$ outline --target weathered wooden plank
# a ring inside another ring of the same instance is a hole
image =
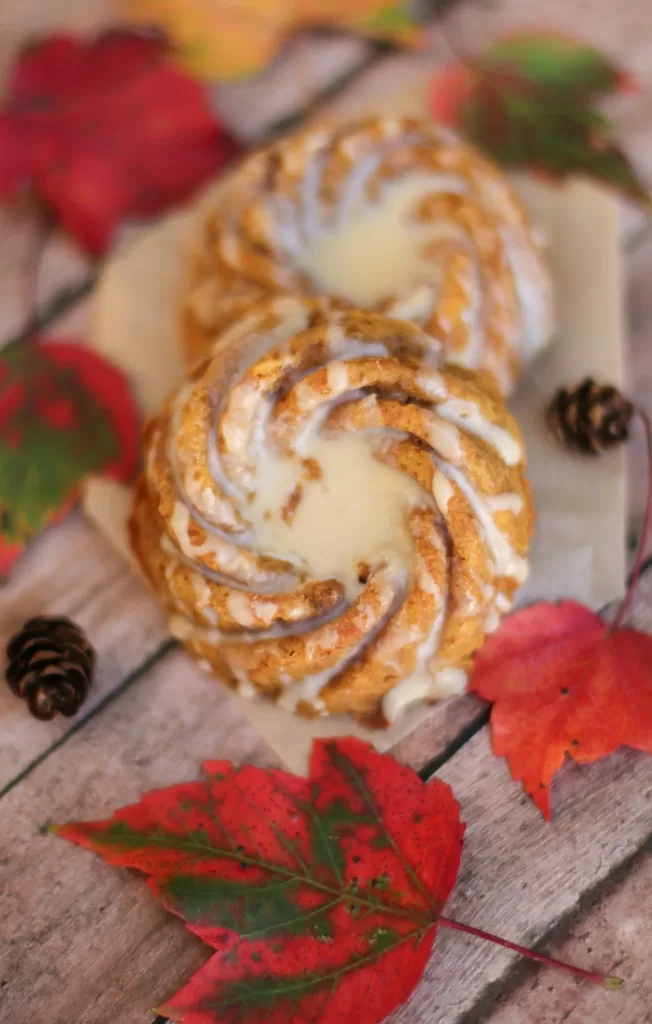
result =
[[[618,993],[606,993],[598,986],[578,984],[573,977],[532,972],[518,989],[499,1001],[495,1011],[486,1016],[487,1024],[522,1024],[529,1021],[538,1024],[641,1024],[648,1021],[652,1004],[652,976],[650,972],[650,905],[652,890],[652,851],[637,858],[627,876],[575,920],[564,938],[549,945],[547,949],[553,956],[570,963],[594,963],[625,980],[626,987]]]
[[[174,652],[106,707],[4,797],[0,861],[6,932],[14,940],[0,950],[3,1008],[8,1020],[21,1024],[113,1024],[146,1024],[148,1007],[164,999],[206,955],[175,919],[166,918],[153,904],[141,881],[41,832],[51,820],[102,816],[146,789],[197,776],[201,759],[218,756],[267,764],[271,756],[221,688],[195,669],[180,652]],[[580,897],[625,862],[652,832],[652,760],[624,751],[590,768],[566,771],[555,791],[555,821],[548,825],[510,777],[503,761],[492,757],[485,729],[448,762],[439,774],[455,788],[468,828],[462,871],[449,908],[450,915],[500,932],[517,941],[535,943],[576,908]],[[468,1012],[488,1003],[494,989],[505,982],[514,959],[507,953],[442,930],[426,977],[409,1004],[393,1018],[395,1024],[461,1024]],[[635,612],[641,625],[652,626],[652,574],[648,575]]]
[[[58,717],[49,722],[40,722],[31,717],[24,702],[15,697],[4,683],[0,688],[0,790],[71,729],[75,723],[117,688],[168,640],[164,619],[142,583],[80,513],[75,513],[59,526],[46,532],[26,554],[8,583],[0,589],[0,671],[4,676],[4,650],[7,640],[26,619],[38,614],[69,615],[83,627],[97,652],[97,664],[94,682],[86,702],[75,719]]]

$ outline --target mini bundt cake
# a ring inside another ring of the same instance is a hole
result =
[[[236,170],[205,217],[190,254],[190,267],[181,310],[182,332],[190,362],[209,351],[217,334],[256,301],[277,293],[311,296],[327,295],[356,307],[406,319],[426,329],[443,346],[447,361],[466,368],[490,370],[503,394],[509,393],[524,363],[545,345],[551,333],[551,294],[548,276],[522,205],[502,172],[447,129],[419,121],[385,117],[341,127],[310,127],[250,156]]]
[[[132,544],[143,571],[170,614],[173,630],[205,667],[244,694],[259,692],[304,715],[349,713],[367,722],[393,721],[405,704],[438,699],[463,690],[471,656],[495,627],[527,573],[526,557],[533,516],[521,435],[489,375],[441,363],[441,342],[414,324],[381,314],[330,307],[326,300],[282,296],[264,300],[220,334],[185,383],[145,427],[145,468],[138,485],[131,521]]]

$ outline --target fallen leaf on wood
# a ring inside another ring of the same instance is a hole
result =
[[[0,578],[8,573],[28,542],[44,528],[62,518],[78,498],[82,480],[89,472],[106,474],[119,481],[129,481],[136,473],[140,443],[139,416],[127,382],[121,373],[98,354],[74,342],[45,343],[45,338],[10,345],[0,351]]]
[[[491,714],[492,748],[497,756],[506,756],[513,778],[520,780],[546,819],[551,817],[550,791],[552,778],[568,756],[579,763],[594,762],[624,745],[652,754],[652,637],[631,629],[611,629],[598,615],[572,600],[555,605],[543,601],[505,618],[497,632],[489,638],[476,657],[471,686],[478,695],[494,703]]]
[[[499,163],[509,168],[527,168],[547,178],[561,180],[575,173],[591,177],[648,206],[650,197],[630,162],[618,145],[610,121],[599,110],[596,102],[608,94],[636,91],[636,82],[593,47],[557,34],[519,33],[494,43],[478,57],[450,65],[435,74],[431,87],[431,108],[437,120],[458,128],[471,141]]]
[[[221,761],[204,764],[207,779],[145,794],[138,804],[118,810],[109,820],[54,826],[52,831],[102,855],[110,863],[146,873],[151,891],[217,952],[159,1012],[183,1024],[336,1024],[375,1024],[408,998],[424,970],[439,925],[460,930],[613,988],[621,982],[566,965],[441,915],[458,873],[464,829],[451,788],[437,778],[425,784],[413,770],[354,738],[315,741],[308,778]]]
[[[463,832],[457,804],[449,787],[440,781],[425,786],[414,772],[355,739],[315,743],[309,779],[249,766],[238,769],[226,761],[205,763],[207,779],[144,795],[140,803],[119,811],[108,821],[65,825],[57,833],[101,853],[109,862],[146,872],[151,890],[217,952],[161,1012],[186,1022],[230,1021],[296,1024],[356,1020],[357,1024],[374,1024],[407,998],[424,969],[435,935],[436,923],[458,872]]]
[[[122,218],[149,217],[183,200],[220,169],[236,148],[213,114],[201,85],[171,65],[161,42],[131,32],[110,32],[86,45],[74,36],[54,35],[24,50],[17,62],[7,89],[8,100],[0,111],[0,201],[16,198],[29,186],[70,233],[93,255],[106,251]]]

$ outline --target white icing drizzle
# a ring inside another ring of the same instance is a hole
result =
[[[435,470],[432,488],[435,501],[442,515],[446,516],[449,504],[454,494],[454,490],[452,485],[446,475],[439,470]]]
[[[495,606],[494,606],[489,609],[484,622],[484,630],[486,634],[490,634],[496,631],[500,625],[501,617],[500,613]]]
[[[426,323],[431,317],[435,307],[435,292],[431,285],[423,285],[416,288],[410,293],[398,299],[390,305],[387,311],[390,316],[400,319],[404,319],[421,324]]]
[[[243,582],[262,583],[269,582],[269,573],[263,572],[257,573],[244,553],[235,545],[230,543],[214,531],[206,532],[206,538],[202,544],[193,544],[189,535],[191,513],[182,501],[176,500],[171,521],[171,527],[182,554],[194,563],[199,556],[213,555],[220,566],[221,571]]]
[[[383,715],[390,724],[397,720],[400,715],[407,706],[425,698],[429,692],[428,688],[424,689],[425,683],[432,687],[432,673],[430,667],[433,658],[438,648],[446,614],[447,598],[440,588],[422,559],[417,559],[417,581],[422,589],[435,596],[437,610],[429,633],[417,650],[414,669],[409,676],[401,680],[384,695],[382,703]]]
[[[468,683],[468,678],[466,672],[458,667],[448,666],[438,670],[431,685],[430,697],[433,699],[444,699],[449,697],[456,696],[464,692]]]
[[[485,500],[488,507],[492,513],[503,512],[508,512],[514,515],[520,514],[523,508],[523,500],[521,496],[516,493],[510,492],[494,496],[488,496]]]
[[[529,567],[526,559],[516,553],[505,534],[496,525],[491,511],[486,504],[486,500],[480,497],[465,477],[459,470],[435,457],[440,470],[457,484],[471,506],[482,528],[487,543],[494,559],[497,575],[510,577],[520,584],[527,578]]]
[[[415,378],[417,386],[426,393],[434,400],[446,398],[448,392],[446,384],[442,375],[440,372],[426,368],[419,371]]]
[[[183,642],[189,638],[197,628],[195,624],[188,618],[180,614],[173,614],[168,620],[168,631],[172,637]]]
[[[399,681],[383,698],[382,707],[384,717],[390,725],[397,721],[406,708],[412,704],[424,701],[430,696],[432,687],[432,678],[424,672],[419,675],[412,675]]]
[[[516,438],[504,428],[492,423],[485,418],[475,402],[456,398],[449,398],[444,402],[438,404],[436,411],[438,415],[465,430],[484,440],[496,450],[506,464],[511,467],[517,465],[523,456],[522,448]]]
[[[456,465],[460,464],[462,460],[462,447],[459,433],[455,426],[438,420],[435,415],[426,419],[426,425],[428,441],[431,446],[442,458]]]
[[[395,468],[380,462],[374,457],[371,440],[362,433],[345,433],[327,439],[310,430],[299,445],[302,457],[315,459],[323,473],[319,480],[304,481],[302,464],[269,451],[260,459],[256,472],[258,487],[248,512],[255,529],[258,550],[294,561],[306,567],[311,576],[318,578],[336,578],[344,584],[349,600],[359,593],[358,564],[361,560],[375,566],[384,560],[389,568],[398,571],[411,566],[412,545],[405,523],[406,510],[421,499],[423,492],[417,483]],[[283,518],[283,508],[298,484],[303,487],[302,496],[291,522]]]
[[[317,704],[319,693],[335,674],[342,670],[342,665],[338,664],[320,672],[305,676],[301,681],[292,683],[284,688],[277,701],[278,705],[288,711],[294,712],[299,703],[311,704],[316,710],[320,710]]]
[[[252,628],[256,623],[256,616],[253,612],[251,599],[247,594],[234,591],[228,595],[226,604],[229,615],[240,625],[246,628]]]
[[[496,605],[499,610],[504,613],[510,611],[513,606],[513,601],[504,594],[500,592],[496,595]]]

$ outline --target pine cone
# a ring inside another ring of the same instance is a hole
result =
[[[7,682],[14,693],[26,701],[32,716],[42,720],[50,720],[58,712],[68,717],[73,716],[82,705],[91,683],[95,657],[94,651],[79,626],[66,618],[37,617],[29,620],[7,645]]]
[[[595,455],[628,439],[629,427],[634,411],[632,403],[624,397],[618,389],[612,386],[602,386],[587,377],[581,384],[571,390],[563,388],[557,391],[546,411],[546,419],[551,435],[567,448],[587,454]]]

